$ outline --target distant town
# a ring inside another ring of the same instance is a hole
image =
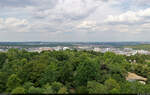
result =
[[[108,52],[113,52],[117,54],[129,56],[134,55],[138,53],[138,54],[142,54],[149,55],[150,53],[150,51],[142,49],[137,49],[122,47],[121,48],[117,46],[121,46],[125,44],[126,45],[131,44],[135,45],[136,44],[140,44],[138,43],[93,43],[95,44],[91,43],[67,43],[66,45],[66,42],[64,47],[64,45],[60,45],[60,43],[57,43],[55,46],[53,42],[53,46],[48,44],[49,43],[28,43],[28,45],[26,44],[19,43],[14,45],[14,42],[13,44],[7,43],[3,44],[5,43],[0,43],[0,52],[6,52],[9,50],[7,49],[15,48],[20,49],[24,49],[28,51],[29,52],[39,52],[39,53],[43,51],[55,51],[53,50],[57,51],[70,49],[68,50],[79,50],[77,51],[84,50],[91,51],[100,52],[104,53],[110,51]],[[18,45],[21,44],[20,46]],[[63,44],[62,42],[61,44]],[[33,46],[30,46],[31,45]]]

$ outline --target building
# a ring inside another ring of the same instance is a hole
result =
[[[101,50],[100,48],[94,48],[93,51],[98,52],[102,51]]]
[[[69,47],[63,47],[63,50],[71,49]]]
[[[128,77],[127,75],[126,80],[131,82],[136,81],[137,81],[143,84],[147,84],[144,82],[147,81],[147,78],[145,78],[134,73],[128,72]]]
[[[62,50],[62,47],[58,46],[57,47],[53,47],[54,50],[57,51]]]

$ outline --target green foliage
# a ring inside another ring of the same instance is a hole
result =
[[[8,89],[8,91],[10,91],[17,87],[21,85],[21,83],[20,85],[21,81],[16,74],[12,74],[8,79],[7,85]]]
[[[14,89],[13,89],[11,93],[12,94],[25,94],[25,89],[22,87],[18,87]]]
[[[3,72],[0,72],[0,93],[1,93],[6,89],[7,77],[8,77],[7,73]]]
[[[120,93],[119,89],[115,88],[111,89],[113,90],[110,90],[111,95],[112,94],[116,94]]]
[[[34,86],[34,84],[30,82],[25,82],[23,86],[24,88],[26,93],[27,93],[30,87]]]
[[[76,72],[75,73],[75,83],[77,86],[82,85],[86,85],[87,83],[87,81],[89,81],[93,80],[97,77],[98,73],[99,66],[98,65],[95,60],[89,59],[85,60],[82,64],[81,62],[80,65],[78,67]]]
[[[62,86],[64,85],[58,82],[53,82],[51,86],[52,86],[52,89],[54,93],[59,93],[57,92],[61,89],[60,88],[64,87]]]
[[[42,76],[40,80],[40,84],[42,85],[47,83],[51,83],[58,80],[58,76],[59,72],[58,73],[58,68],[57,64],[53,63],[49,64],[51,65],[48,65],[44,71],[44,74],[43,72]]]
[[[88,90],[86,86],[78,86],[76,89],[76,93],[79,94],[87,94],[88,92]]]
[[[49,84],[45,84],[47,85],[44,85],[44,92],[42,93],[47,94],[53,94],[53,92],[52,88]]]
[[[7,57],[8,56],[4,53],[1,53],[0,51],[0,70],[3,66],[3,64],[4,64]]]
[[[59,69],[59,81],[63,83],[69,82],[72,81],[73,75],[73,68],[72,64],[71,64],[68,62],[63,62],[65,63],[60,63],[60,66],[58,67]]]
[[[68,94],[67,89],[66,87],[63,87],[59,89],[58,94]]]
[[[116,82],[117,81],[111,78],[107,80],[106,80],[104,84],[106,87],[108,91],[113,90],[115,88],[116,89],[120,89],[120,88],[119,84]]]
[[[88,81],[87,87],[89,94],[102,94],[107,93],[107,90],[105,86],[104,85],[94,81]]]
[[[41,94],[45,91],[41,88],[36,88],[32,86],[32,87],[29,88],[28,93],[33,94]]]
[[[127,71],[126,71],[124,66],[119,64],[113,63],[115,64],[109,64],[107,65],[109,70],[108,71],[108,72],[111,76],[112,78],[118,81],[122,81],[125,80],[125,76],[127,75]]]
[[[105,61],[104,63],[107,64],[116,63],[123,64],[127,62],[125,58],[121,55],[117,55],[114,53],[110,52],[106,52],[103,57]]]
[[[115,94],[136,94],[140,93],[144,94],[146,93],[150,93],[150,55],[143,55],[137,54],[133,56],[118,55],[114,53],[110,52],[102,53],[91,51],[79,51],[75,50],[57,51],[44,51],[40,53],[32,52],[28,52],[24,50],[11,49],[4,53],[0,53],[0,93],[13,94],[43,94],[71,94],[69,93],[76,94]],[[145,85],[140,83],[137,81],[133,82],[129,82],[125,79],[128,73],[126,72],[132,72],[144,77],[148,79]],[[132,62],[135,61],[137,62]]]
[[[140,93],[144,94],[145,93],[149,93],[150,91],[150,89],[149,88],[144,85],[140,83],[135,81],[136,82],[124,82],[120,84],[121,86],[121,91],[120,92],[125,94],[129,93],[133,94]],[[149,91],[147,90],[149,89]]]

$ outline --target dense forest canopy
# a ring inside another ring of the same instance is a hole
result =
[[[138,54],[131,56],[117,55],[111,52],[102,53],[98,52],[90,51],[64,50],[66,51],[44,51],[40,53],[34,52],[28,52],[24,50],[13,49],[9,49],[8,52],[0,52],[0,93],[23,94],[32,94],[36,93],[45,94],[52,94],[50,93],[58,94],[81,93],[86,93],[93,94],[104,93],[106,94],[110,93],[114,94],[115,93],[126,94],[130,93],[134,94],[139,93],[150,93],[150,55],[142,55]],[[146,84],[143,84],[138,81],[127,81],[126,78],[128,76],[128,72],[134,73],[140,76],[147,78]]]

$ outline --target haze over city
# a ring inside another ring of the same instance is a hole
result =
[[[0,0],[0,41],[84,41],[140,41],[149,41],[150,39],[149,35],[150,35],[150,5],[149,0]]]

